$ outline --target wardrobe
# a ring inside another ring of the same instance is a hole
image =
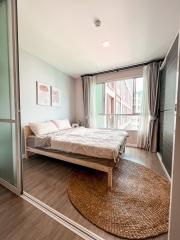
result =
[[[178,52],[179,36],[177,36],[174,41],[166,56],[164,61],[161,66],[160,77],[160,95],[159,120],[159,133],[158,140],[159,138],[158,147],[158,151],[161,157],[163,163],[170,177],[171,176],[172,164],[173,147],[174,141],[175,126],[176,108],[177,88],[178,66]]]

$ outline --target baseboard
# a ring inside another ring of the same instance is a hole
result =
[[[47,215],[67,228],[79,236],[86,240],[105,240],[86,228],[77,223],[59,212],[47,205],[43,202],[36,198],[26,192],[24,192],[23,195],[21,195],[22,198],[27,201],[34,206],[43,212]]]
[[[169,181],[171,182],[171,178],[168,172],[167,171],[167,170],[162,161],[162,158],[160,153],[158,152],[157,151],[157,156],[159,160],[165,174]]]
[[[8,182],[1,178],[0,179],[0,184],[11,191],[12,192],[16,194],[17,195],[21,195],[21,191],[19,190],[17,190],[19,189]]]

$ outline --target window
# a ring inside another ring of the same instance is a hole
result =
[[[101,128],[113,128],[129,130],[138,130],[140,122],[140,114],[142,102],[143,86],[143,78],[133,78],[131,79],[127,79],[98,84],[96,86],[96,127]]]

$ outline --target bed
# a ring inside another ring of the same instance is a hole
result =
[[[125,150],[125,146],[128,135],[125,131],[104,129],[93,129],[81,127],[77,128],[72,128],[59,131],[49,134],[45,134],[42,136],[37,136],[34,134],[29,126],[25,126],[24,130],[25,148],[25,152],[27,160],[32,153],[46,156],[54,158],[60,160],[102,171],[108,173],[108,187],[112,188],[112,171],[117,161],[119,161],[121,157]]]

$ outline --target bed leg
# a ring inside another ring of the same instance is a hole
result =
[[[30,157],[30,151],[29,153],[26,149],[25,154],[25,158],[28,160]]]
[[[111,189],[112,189],[112,171],[111,167],[108,171],[108,188]]]

